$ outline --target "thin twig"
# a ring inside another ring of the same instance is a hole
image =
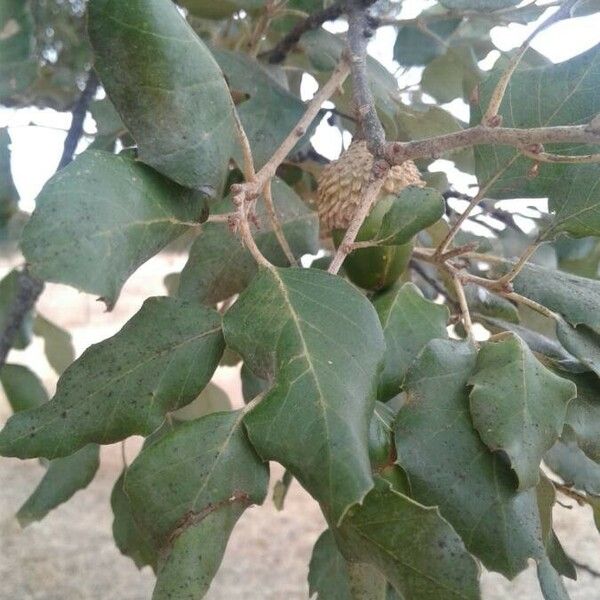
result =
[[[253,157],[250,143],[237,111],[234,106],[233,112],[234,120],[236,127],[237,136],[241,146],[243,159],[242,170],[246,181],[255,181],[256,175]]]
[[[433,288],[436,292],[444,297],[448,303],[455,305],[456,303],[451,297],[446,290],[435,278],[431,277],[419,263],[417,260],[411,259],[409,264],[409,268],[413,270],[429,285]]]
[[[372,24],[367,14],[363,0],[347,0],[348,26],[347,41],[350,57],[353,91],[353,98],[361,131],[366,140],[369,151],[377,158],[382,158],[385,148],[385,132],[377,114],[368,76],[366,63],[368,42],[373,33]]]
[[[505,298],[524,305],[545,316],[556,321],[559,318],[558,315],[546,307],[526,297],[516,293],[511,292],[509,293],[502,294]]]
[[[537,250],[541,243],[541,239],[538,237],[528,246],[508,273],[497,280],[498,282],[511,283],[524,267],[527,262]]]
[[[453,280],[460,307],[461,309],[463,324],[465,328],[469,341],[477,347],[478,345],[474,335],[473,326],[469,308],[460,274],[453,275]]]
[[[507,88],[511,78],[520,63],[523,56],[526,52],[532,40],[542,31],[556,22],[570,16],[570,10],[577,0],[568,0],[554,13],[547,19],[540,24],[527,38],[522,44],[509,62],[508,66],[502,74],[492,94],[490,102],[481,122],[492,127],[500,124],[498,113]]]
[[[343,1],[340,0],[327,8],[314,13],[298,23],[270,50],[259,55],[260,59],[268,57],[268,62],[272,64],[277,64],[283,62],[288,54],[296,45],[304,34],[309,31],[319,28],[325,22],[339,18],[343,12]]]
[[[0,335],[0,368],[4,365],[9,352],[13,346],[18,334],[25,319],[30,312],[34,307],[36,302],[43,290],[44,286],[43,282],[33,277],[25,270],[18,273],[17,282],[18,286],[14,301],[10,307],[5,321],[6,325]]]
[[[269,179],[263,189],[263,198],[271,226],[280,245],[288,261],[291,266],[297,266],[297,262],[284,233],[281,222],[276,212],[271,187],[271,179]]]
[[[387,143],[385,152],[386,158],[390,164],[401,164],[407,160],[412,160],[420,158],[438,158],[445,153],[478,145],[507,145],[520,149],[529,145],[550,143],[554,144],[565,143],[600,144],[600,128],[594,124],[585,125],[544,127],[523,129],[519,128],[490,127],[479,125],[459,131],[430,138],[405,142],[396,141]]]
[[[78,145],[83,133],[83,126],[90,104],[94,97],[98,88],[99,82],[95,72],[92,68],[89,73],[85,87],[73,108],[71,125],[65,139],[63,151],[57,170],[62,169],[72,161]]]
[[[523,155],[536,161],[537,162],[571,164],[579,164],[600,163],[600,153],[596,153],[580,155],[565,155],[550,153],[538,149],[532,150],[525,148],[521,148],[520,150]]]

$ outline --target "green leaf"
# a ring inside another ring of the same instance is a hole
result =
[[[562,319],[558,319],[556,326],[557,335],[562,345],[571,353],[575,356],[587,367],[594,372],[600,377],[600,335],[594,331],[582,325],[573,328]]]
[[[466,551],[462,540],[435,507],[428,508],[393,490],[382,479],[377,479],[376,486],[367,496],[362,505],[351,508],[341,527],[335,533],[342,551],[348,559],[372,564],[389,580],[402,597],[418,600],[439,600],[472,599],[479,598],[479,569],[473,557]]]
[[[206,223],[192,245],[188,261],[181,274],[178,294],[185,298],[193,298],[209,304],[224,300],[241,291],[246,287],[257,273],[256,262],[243,245],[238,234],[231,232],[227,224],[221,223]],[[319,247],[319,226],[317,213],[309,209],[295,192],[281,180],[277,178],[272,183],[273,200],[286,238],[295,257],[298,258],[305,254],[315,254]],[[275,235],[263,201],[258,201],[256,209],[258,227],[254,233],[254,238],[259,248],[272,263],[278,266],[288,266],[288,261]],[[229,200],[223,204],[228,210],[232,209]]]
[[[20,286],[20,282],[21,272],[12,269],[0,282],[0,331],[4,331],[11,319],[11,310],[16,301]],[[30,311],[24,318],[18,330],[12,345],[14,349],[21,350],[27,347],[31,341],[33,324],[33,315]]]
[[[42,337],[44,341],[44,347],[46,356],[49,363],[59,376],[75,359],[75,351],[70,333],[50,321],[38,313],[35,318],[33,326],[33,333],[37,336]]]
[[[431,61],[425,69],[422,75],[422,89],[442,103],[450,102],[456,98],[468,98],[473,90],[482,78],[482,73],[477,64],[477,60],[472,48],[466,46],[450,47],[444,55],[438,57]]]
[[[487,194],[491,198],[548,197],[550,210],[554,213],[554,220],[545,234],[547,240],[561,232],[566,232],[576,237],[600,234],[600,227],[597,196],[594,192],[598,185],[598,170],[596,165],[570,165],[562,163],[540,163],[537,176],[531,177],[532,160],[521,156],[518,150],[505,146],[480,146],[475,149],[477,178],[483,183],[497,177]],[[562,63],[542,66],[528,66],[526,61],[512,76],[499,111],[503,119],[503,126],[526,128],[585,124],[600,112],[600,97],[597,92],[600,82],[600,44],[590,50]],[[481,85],[478,103],[472,106],[471,123],[478,124],[505,65],[501,64],[496,66],[486,81]],[[567,154],[589,153],[591,147],[559,145],[546,145],[546,151]]]
[[[589,373],[583,374],[572,374],[566,375],[577,385],[577,397],[570,402],[567,411],[565,424],[573,433],[579,447],[589,458],[600,464],[600,384],[596,376]]]
[[[425,65],[438,56],[444,54],[446,47],[439,40],[447,40],[455,31],[462,20],[461,18],[451,18],[443,19],[439,18],[426,22],[427,28],[435,34],[437,38],[429,35],[416,25],[406,25],[398,28],[398,33],[393,50],[394,59],[400,64],[407,67]],[[425,21],[429,14],[433,15],[443,11],[437,10],[436,13],[426,11],[419,16]]]
[[[541,304],[562,315],[566,321],[575,326],[583,324],[600,333],[600,312],[596,309],[600,304],[600,281],[589,279],[552,269],[548,269],[528,263],[513,281],[513,285],[516,292]]]
[[[14,183],[11,172],[11,153],[9,148],[11,141],[7,128],[0,128],[0,227],[3,227],[12,216],[17,212],[19,196]]]
[[[269,383],[265,380],[254,375],[244,362],[241,371],[242,392],[245,403],[247,404],[259,395],[269,389]]]
[[[114,150],[116,140],[125,135],[127,130],[114,106],[107,96],[101,100],[94,101],[90,106],[90,112],[96,123],[97,131],[95,138],[90,147],[91,149],[104,150],[111,152]]]
[[[237,520],[248,506],[262,503],[267,495],[268,467],[258,457],[246,438],[242,423],[244,411],[235,411],[210,415],[181,425],[154,444],[144,449],[128,469],[125,478],[125,491],[131,502],[134,518],[143,531],[148,533],[154,547],[161,555],[158,571],[158,579],[153,598],[157,600],[179,597],[202,598],[220,564],[230,533]]]
[[[569,401],[576,396],[576,386],[570,381],[559,377],[539,362],[522,339],[513,333],[507,332],[495,336],[485,343],[478,354],[476,368],[469,381],[473,387],[470,394],[470,408],[474,426],[479,433],[483,442],[493,451],[501,450],[506,453],[519,481],[519,489],[523,490],[538,484],[540,464],[545,452],[551,448],[562,432]]]
[[[0,382],[3,388],[8,401],[14,413],[38,407],[48,401],[48,395],[45,388],[37,375],[28,368],[22,365],[6,364],[0,369]]]
[[[244,419],[250,439],[262,458],[276,460],[285,466],[321,504],[335,524],[340,521],[349,507],[361,500],[373,485],[368,454],[368,428],[373,409],[379,368],[384,352],[383,335],[374,308],[358,290],[341,278],[318,270],[290,268],[263,270],[224,317],[224,332],[228,345],[242,356],[254,374],[274,381],[273,386]]]
[[[46,185],[37,199],[37,206],[23,233],[22,249],[33,275],[51,281],[68,284],[87,292],[100,295],[110,308],[114,305],[124,282],[141,265],[169,243],[205,218],[205,201],[196,193],[176,185],[149,168],[126,156],[117,156],[99,151],[86,151],[68,166],[57,173]]]
[[[540,560],[546,555],[535,489],[517,492],[513,474],[501,457],[489,451],[473,428],[469,412],[467,383],[476,365],[476,350],[464,342],[433,340],[421,353],[418,361],[410,370],[406,379],[407,401],[397,414],[395,438],[399,464],[407,473],[415,500],[429,506],[437,505],[441,513],[462,537],[468,550],[480,559],[486,567],[512,578],[526,567],[529,557]]]
[[[34,25],[29,4],[20,0],[3,0],[0,10],[0,102],[4,102],[8,99],[25,91],[33,82],[37,75],[38,65],[33,53],[35,40],[33,35]]]
[[[208,384],[194,401],[179,409],[171,414],[171,418],[176,422],[180,422],[192,420],[202,417],[215,412],[229,411],[232,407],[229,397],[221,388],[212,383]]]
[[[558,441],[546,455],[544,461],[551,470],[564,480],[564,482],[588,493],[596,496],[600,495],[600,465],[588,458],[578,446],[575,441],[568,440],[566,441]]]
[[[68,500],[78,491],[87,487],[94,477],[99,466],[99,446],[95,444],[89,444],[70,456],[53,460],[49,464],[46,473],[32,494],[18,511],[17,518],[20,524],[24,527],[33,522],[42,520],[50,511]]]
[[[94,0],[89,6],[88,29],[95,55],[95,67],[109,96],[138,145],[140,160],[182,185],[219,194],[225,181],[236,137],[233,116],[233,104],[222,73],[207,47],[195,34],[173,3],[162,0],[130,0],[125,4],[117,0]]]
[[[271,157],[274,151],[294,128],[306,109],[305,104],[296,96],[286,89],[257,61],[244,54],[219,49],[213,51],[214,56],[223,72],[231,90],[250,96],[236,108],[251,145],[255,168],[260,169]],[[241,162],[241,154],[238,149],[237,162]]]
[[[122,554],[131,558],[139,569],[149,564],[155,570],[158,558],[157,553],[148,534],[142,530],[135,522],[130,501],[124,489],[125,470],[114,484],[110,500],[114,518],[112,528],[115,543]]]
[[[518,324],[520,319],[518,309],[509,301],[502,297],[492,293],[480,286],[471,283],[463,285],[468,304],[472,312],[485,317],[496,318],[514,324]]]
[[[418,354],[431,339],[448,337],[446,326],[450,315],[447,307],[428,301],[414,284],[407,283],[398,289],[393,289],[375,299],[374,305],[380,319],[384,334],[386,346],[385,358],[378,389],[378,398],[385,401],[399,393],[406,373]]]
[[[587,368],[568,352],[557,341],[524,326],[491,317],[480,318],[478,314],[473,316],[483,322],[484,326],[494,334],[506,331],[511,331],[520,337],[529,347],[535,353],[544,355],[562,369],[567,371],[580,372],[587,371]]]
[[[99,447],[91,443],[71,456],[50,461],[46,472],[37,487],[19,510],[16,516],[23,528],[33,522],[41,520],[52,510],[70,499],[78,490],[83,489],[92,481],[99,466]],[[0,371],[0,379],[9,403],[15,413],[37,408],[48,401],[48,395],[41,382],[34,373],[25,366],[5,364]]]
[[[111,443],[135,434],[148,435],[162,423],[165,413],[179,408],[192,401],[208,383],[219,362],[224,347],[219,313],[196,304],[173,298],[148,298],[135,316],[113,337],[91,347],[67,369],[59,381],[55,396],[50,402],[38,408],[12,416],[0,434],[0,454],[22,458],[39,456],[54,458],[68,455],[91,442]]]
[[[316,594],[316,600],[352,600],[347,562],[339,551],[333,533],[328,529],[321,534],[314,546],[309,566],[308,580],[309,584],[309,594],[311,598]]]
[[[541,589],[545,600],[570,600],[570,597],[559,574],[554,568],[549,559],[547,559],[540,561],[537,566],[537,574]]]
[[[445,208],[444,200],[440,192],[432,188],[421,188],[410,186],[403,189],[394,201],[389,209],[383,217],[382,224],[375,239],[379,245],[402,245],[408,243],[416,234],[437,222],[443,216]]]

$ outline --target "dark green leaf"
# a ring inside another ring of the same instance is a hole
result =
[[[115,483],[111,495],[111,506],[114,517],[112,528],[114,540],[121,553],[131,558],[138,568],[149,565],[156,569],[157,559],[157,553],[148,534],[139,527],[134,519],[130,501],[124,490],[124,484],[125,472],[123,472]]]
[[[425,92],[431,95],[441,103],[449,102],[457,98],[467,99],[472,91],[482,78],[482,72],[478,67],[476,57],[472,49],[466,46],[448,48],[445,54],[436,58],[428,64],[422,75],[422,87]]]
[[[33,21],[29,4],[21,0],[3,0],[0,15],[0,103],[26,90],[37,77],[38,65],[34,55]]]
[[[188,261],[181,274],[179,289],[179,295],[186,298],[193,298],[209,304],[224,300],[241,291],[246,287],[257,273],[256,263],[244,246],[236,233],[231,232],[226,223],[206,223],[192,246]],[[317,252],[319,245],[319,226],[317,214],[306,206],[294,191],[277,177],[272,184],[273,200],[286,238],[294,255],[298,258],[303,255]],[[280,266],[288,266],[288,262],[274,233],[263,201],[258,201],[256,210],[259,227],[254,233],[254,238],[261,251],[274,264]],[[230,202],[223,203],[231,211]]]
[[[486,289],[475,284],[466,284],[464,287],[468,305],[473,312],[486,317],[497,318],[515,324],[519,323],[520,319],[518,309],[509,301],[502,297],[490,292]]]
[[[376,488],[367,495],[362,505],[351,508],[341,527],[335,533],[343,553],[349,559],[368,563],[378,568],[393,585],[402,597],[414,600],[440,600],[479,599],[478,567],[473,557],[467,552],[461,539],[435,507],[428,508],[393,490],[383,480],[377,479]]]
[[[267,491],[268,468],[257,456],[247,440],[242,426],[243,410],[210,415],[181,425],[154,444],[144,449],[127,471],[125,478],[125,491],[130,500],[136,523],[150,536],[154,548],[161,553],[157,584],[153,598],[158,599],[180,597],[201,598],[207,590],[222,558],[228,538],[237,520],[249,505],[263,503]]]
[[[273,459],[283,464],[322,505],[335,523],[340,521],[349,507],[361,500],[373,485],[369,461],[367,440],[369,423],[372,414],[379,367],[384,354],[384,340],[375,310],[365,297],[343,279],[317,270],[289,268],[262,271],[225,315],[224,328],[227,344],[241,355],[254,374],[275,380],[273,386],[246,417],[245,422],[251,441],[264,460]]]
[[[44,347],[46,356],[49,363],[59,376],[75,359],[75,352],[70,334],[38,313],[35,318],[33,326],[33,333],[37,336],[42,337],[44,341]]]
[[[87,487],[94,477],[99,466],[99,446],[95,444],[89,444],[70,456],[50,461],[46,473],[32,494],[18,511],[17,518],[20,524],[24,527],[33,522],[41,520],[53,509],[67,501],[78,491]]]
[[[537,332],[524,326],[499,319],[488,317],[480,318],[478,314],[474,316],[479,320],[482,321],[485,327],[495,334],[505,331],[510,331],[516,334],[525,341],[531,350],[536,353],[544,355],[555,363],[562,369],[572,372],[584,372],[589,370],[571,354],[566,351],[560,343]]]
[[[525,568],[530,557],[540,560],[546,555],[535,490],[517,492],[515,479],[509,468],[501,458],[487,449],[472,426],[469,412],[467,383],[476,365],[476,351],[464,342],[433,340],[422,352],[418,361],[409,371],[405,384],[408,396],[396,419],[396,443],[398,462],[408,474],[412,492],[416,500],[426,505],[438,505],[441,513],[462,537],[468,550],[480,558],[488,569],[500,572],[511,578]]]
[[[598,170],[596,165],[574,165],[550,163],[540,163],[537,176],[530,177],[531,160],[522,157],[516,149],[504,146],[479,146],[475,151],[477,175],[480,182],[486,182],[497,175],[497,179],[487,194],[492,198],[549,197],[549,208],[555,214],[553,222],[545,234],[548,239],[560,232],[566,232],[578,237],[600,234],[600,226],[597,196],[594,192],[598,184]],[[536,67],[522,65],[511,78],[499,112],[503,116],[503,126],[527,128],[546,126],[579,125],[589,122],[600,110],[600,96],[595,92],[600,85],[600,45],[563,63]],[[472,107],[472,124],[479,123],[497,81],[505,66],[499,64],[481,87],[478,104]],[[567,147],[563,145],[546,146],[546,151],[567,154],[588,153],[589,147]]]
[[[588,374],[569,374],[568,377],[577,385],[577,397],[569,403],[565,423],[572,431],[581,450],[591,459],[600,464],[600,381],[596,375]]]
[[[439,40],[445,40],[453,34],[461,22],[462,18],[450,18],[446,19],[433,19],[426,23],[427,28],[434,33],[436,37],[427,34],[417,25],[406,25],[398,28],[398,34],[393,51],[394,59],[403,66],[414,66],[425,65],[438,56],[442,55],[447,48]],[[426,14],[422,14],[421,18],[426,21]]]
[[[21,276],[20,272],[16,270],[11,270],[0,282],[0,331],[4,331],[11,318],[11,311],[17,300],[20,285],[19,280]],[[33,315],[31,312],[26,315],[18,329],[17,333],[12,345],[12,348],[19,350],[26,348],[31,341],[33,324]]]
[[[269,383],[265,380],[254,375],[244,362],[241,371],[242,391],[244,400],[247,404],[259,395],[269,389]]]
[[[171,418],[177,422],[187,421],[196,419],[215,412],[227,411],[231,409],[231,403],[227,394],[219,387],[213,383],[209,383],[194,401],[179,409],[171,414]]]
[[[129,0],[125,5],[119,0],[94,0],[89,7],[88,30],[95,54],[95,65],[109,96],[138,145],[141,160],[182,185],[218,194],[224,184],[235,140],[235,126],[233,118],[233,104],[221,71],[206,46],[194,33],[173,3],[162,0]]]
[[[24,366],[11,364],[5,364],[0,370],[0,382],[3,388],[8,401],[14,413],[35,408],[43,404],[48,401],[48,395],[42,383],[37,376],[31,370]]]
[[[431,340],[437,338],[447,338],[447,324],[449,317],[449,311],[445,306],[426,300],[418,288],[413,283],[407,283],[398,289],[394,289],[378,297],[373,303],[381,321],[386,343],[386,352],[378,390],[378,399],[387,400],[399,393],[407,370],[423,347]]]
[[[97,151],[86,151],[70,165],[60,171],[47,183],[37,200],[37,206],[23,234],[22,248],[33,274],[47,280],[69,284],[82,290],[102,296],[109,308],[113,306],[126,279],[143,263],[172,241],[203,220],[205,212],[205,203],[198,194],[176,185],[149,168],[130,158]]]
[[[257,61],[246,55],[240,53],[222,50],[214,50],[214,56],[223,72],[232,91],[248,95],[248,99],[241,103],[237,108],[240,119],[248,136],[252,149],[255,166],[258,170],[264,165],[276,149],[296,125],[306,108],[301,99],[291,93],[272,77]],[[238,163],[241,159],[241,153],[238,153]]]
[[[587,367],[594,372],[600,377],[600,335],[586,326],[581,325],[576,327],[572,327],[562,319],[559,319],[556,324],[557,336],[564,347],[575,356]]]
[[[60,379],[54,399],[36,409],[14,415],[0,433],[0,453],[7,456],[55,458],[68,455],[91,442],[110,443],[137,433],[148,435],[160,425],[166,412],[179,408],[192,401],[207,384],[218,364],[224,347],[219,313],[197,304],[171,298],[149,298],[139,312],[113,337],[91,347],[67,369]]]
[[[558,441],[546,455],[544,461],[552,471],[562,478],[565,483],[596,496],[600,495],[600,465],[586,456],[574,441]]]
[[[552,269],[547,269],[527,263],[512,283],[516,292],[541,304],[560,314],[572,325],[584,324],[600,334],[600,311],[596,310],[600,303],[600,281],[589,279]]]
[[[315,600],[351,600],[355,598],[367,598],[375,600],[384,600],[385,580],[375,569],[363,563],[356,563],[348,564],[338,549],[335,539],[330,529],[321,534],[314,547],[309,567],[308,579],[310,596],[316,595]],[[362,595],[356,595],[355,589],[358,579],[362,580],[363,586],[368,586]],[[380,595],[376,596],[372,595],[373,588],[374,583]],[[365,592],[370,594],[365,596]]]
[[[50,461],[46,472],[37,487],[19,510],[16,516],[23,528],[32,522],[41,520],[52,510],[72,497],[78,490],[83,489],[91,482],[99,466],[99,447],[94,444],[89,444],[71,456]],[[49,401],[46,390],[35,374],[24,366],[6,364],[0,371],[0,379],[9,403],[15,413],[36,408]]]
[[[542,592],[545,600],[570,600],[570,597],[559,574],[552,565],[549,559],[547,559],[540,561],[537,566],[537,574]]]
[[[314,546],[310,562],[308,578],[309,586],[309,594],[312,598],[316,593],[316,600],[351,600],[350,583],[347,563],[337,547],[334,536],[329,529],[321,534]]]
[[[445,208],[444,200],[440,192],[432,188],[422,188],[411,186],[403,189],[384,216],[379,230],[375,239],[379,245],[402,245],[408,243],[416,234],[437,222],[443,216]]]
[[[501,450],[505,452],[519,480],[519,490],[538,485],[540,464],[545,453],[559,437],[563,429],[568,403],[576,394],[576,386],[570,381],[559,377],[539,362],[522,339],[513,333],[507,332],[497,335],[483,345],[478,354],[476,368],[468,383],[473,386],[470,396],[470,406],[473,423],[484,443],[493,451]]]
[[[18,203],[19,197],[11,173],[11,153],[9,147],[11,141],[7,128],[0,128],[0,227],[3,227],[6,223],[18,210]]]

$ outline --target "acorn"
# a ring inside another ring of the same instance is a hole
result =
[[[331,232],[334,244],[339,246],[357,208],[362,201],[364,192],[369,180],[374,158],[367,148],[366,141],[354,141],[338,160],[332,162],[324,168],[319,178],[317,194],[317,206],[321,223],[325,230]],[[411,256],[413,241],[400,246],[376,246],[354,250],[344,261],[344,270],[351,281],[360,287],[373,291],[382,291],[394,284],[406,269]],[[413,161],[407,161],[401,165],[391,167],[381,190],[379,198],[358,233],[356,241],[369,241],[375,239],[385,215],[401,190],[410,185],[422,187],[426,185]]]

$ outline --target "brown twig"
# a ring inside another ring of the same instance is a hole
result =
[[[288,261],[291,266],[298,266],[294,255],[286,238],[279,218],[276,212],[275,206],[272,194],[271,183],[272,180],[269,179],[263,189],[263,198],[271,226],[280,245]]]
[[[348,27],[347,42],[350,58],[354,102],[360,130],[367,143],[368,150],[377,158],[383,157],[385,146],[385,133],[376,111],[374,99],[370,86],[366,66],[368,41],[373,34],[372,24],[365,9],[365,3],[361,0],[347,0]]]
[[[465,328],[469,341],[477,347],[478,345],[474,335],[473,325],[462,281],[460,272],[453,275],[453,281],[461,310],[463,324]]]
[[[268,62],[272,64],[277,64],[283,62],[288,54],[295,46],[306,32],[319,28],[325,22],[339,18],[342,14],[344,9],[343,5],[343,1],[339,1],[324,9],[314,13],[298,23],[271,49],[259,55],[260,58],[268,58]]]
[[[407,160],[413,160],[421,158],[438,158],[449,152],[479,145],[503,145],[512,146],[520,150],[524,147],[532,145],[549,143],[556,144],[565,143],[600,144],[600,129],[595,125],[586,125],[543,127],[526,129],[516,128],[490,127],[483,125],[479,125],[459,131],[430,138],[405,142],[394,141],[386,143],[385,156],[391,165],[401,164]]]

